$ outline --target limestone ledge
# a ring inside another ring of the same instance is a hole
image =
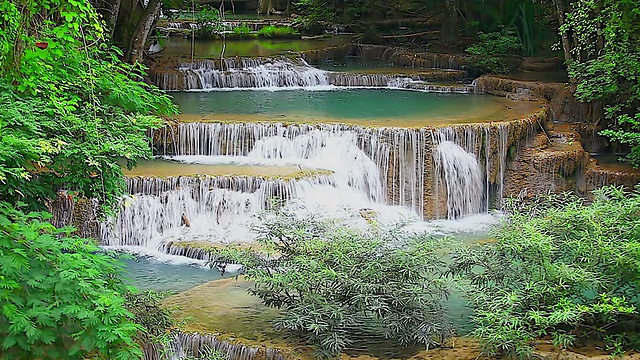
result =
[[[149,63],[149,80],[163,90],[175,91],[186,90],[200,87],[198,79],[191,76],[191,72],[187,70],[191,65],[196,69],[207,69],[223,71],[279,61],[284,61],[296,65],[305,66],[307,65],[293,54],[287,56],[263,57],[231,57],[223,59],[197,59],[192,64],[190,59],[182,57],[171,57],[158,59],[153,62]],[[327,71],[326,76],[329,84],[340,87],[349,86],[388,87],[391,82],[396,79],[404,79],[408,78],[414,81],[429,82],[453,82],[460,81],[466,78],[466,71],[459,69],[458,65],[451,69],[444,65],[441,69],[433,69],[420,67],[416,69],[384,69],[384,71],[372,70],[364,70],[352,72],[343,72]]]
[[[364,126],[359,124],[349,123],[348,121],[327,123],[314,121],[304,123],[288,121],[259,121],[245,122],[251,124],[280,125],[284,127],[298,127],[302,126],[320,129],[324,127],[330,127],[337,130],[363,130],[368,129],[371,131],[383,132],[392,136],[394,131],[403,131],[432,132],[439,129],[450,128],[454,131],[459,131],[467,129],[473,130],[496,129],[504,126],[517,128],[528,127],[538,127],[547,123],[550,112],[549,106],[543,104],[538,107],[535,112],[518,119],[502,121],[493,121],[470,123],[446,124],[430,126],[414,127],[376,126]],[[238,122],[233,120],[180,121],[172,120],[167,120],[164,127],[158,130],[150,131],[149,135],[155,147],[156,151],[160,149],[166,149],[165,152],[170,153],[171,148],[180,141],[179,128],[181,124],[190,123],[225,124],[238,124]]]
[[[170,348],[174,351],[185,355],[200,356],[202,352],[211,349],[215,350],[222,354],[226,355],[225,359],[234,360],[287,360],[279,350],[260,346],[253,347],[245,345],[238,341],[220,340],[217,335],[212,334],[188,333],[179,332],[174,335],[169,344]],[[162,345],[151,343],[145,343],[143,346],[144,360],[163,360],[167,358],[163,355],[166,350]]]
[[[133,176],[126,176],[126,180],[141,180],[143,181],[151,179],[165,179],[188,178],[219,178],[240,179],[244,178],[248,179],[253,178],[258,178],[264,180],[279,180],[286,181],[316,178],[320,176],[330,176],[334,172],[330,170],[319,169],[317,170],[304,170],[284,175],[257,175],[235,174],[232,173],[216,175],[214,174],[210,175],[206,174],[187,174],[176,176],[156,176],[152,175],[146,176],[139,175]]]
[[[351,43],[350,44],[326,47],[321,49],[303,51],[300,53],[305,60],[312,64],[321,64],[331,60],[341,60],[350,57],[356,57],[371,61],[372,60],[391,62],[394,66],[431,69],[435,68],[440,69],[462,69],[467,63],[466,55],[460,54],[451,54],[419,52],[399,47]]]
[[[634,169],[617,169],[614,167],[604,167],[599,165],[595,159],[590,159],[584,174],[585,178],[585,189],[588,193],[601,187],[607,185],[613,185],[622,186],[628,189],[632,189],[635,186],[640,183],[640,170]]]
[[[573,191],[589,197],[592,191],[607,185],[619,185],[630,189],[640,182],[640,172],[632,169],[599,166],[596,160],[590,157],[583,147],[581,134],[570,127],[560,127],[561,130],[551,130],[547,133],[538,133],[527,147],[520,152],[509,165],[506,179],[505,196],[510,197],[531,197],[551,193],[558,193],[568,191]]]
[[[580,103],[573,95],[573,89],[571,85],[563,83],[556,83],[532,81],[526,81],[510,79],[505,76],[489,75],[485,75],[474,80],[475,91],[479,93],[485,93],[500,96],[505,96],[514,100],[531,101],[536,101],[543,100],[548,104],[552,118],[551,120],[568,123],[579,123],[597,124],[600,119],[600,105],[596,103]]]
[[[170,255],[182,256],[198,260],[209,260],[211,257],[211,253],[229,246],[238,249],[259,249],[260,245],[256,243],[235,243],[229,244],[217,243],[206,241],[171,241],[163,245],[163,251]]]
[[[357,57],[367,61],[385,61],[399,67],[453,69],[464,69],[470,65],[474,56],[467,54],[438,53],[419,51],[408,48],[392,46],[351,43],[342,45],[331,46],[319,49],[303,51],[301,53],[305,60],[312,64],[321,64],[331,60],[337,61],[352,57]],[[510,67],[526,71],[554,71],[562,68],[563,59],[557,58],[546,59],[535,58],[507,57],[503,58]]]

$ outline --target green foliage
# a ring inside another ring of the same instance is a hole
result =
[[[222,20],[220,16],[219,10],[208,6],[203,6],[196,14],[195,22],[197,27],[197,37],[210,37],[215,35],[223,30]]]
[[[81,359],[90,358],[113,359],[139,359],[142,354],[133,337],[141,328],[132,321],[132,315],[124,308],[125,300],[121,295],[127,289],[118,276],[123,272],[118,262],[107,254],[101,253],[93,241],[69,236],[71,229],[57,229],[45,221],[50,215],[43,213],[26,214],[5,203],[0,203],[0,333],[2,354],[13,359],[37,358],[42,359]]]
[[[102,30],[91,5],[86,1],[57,0],[37,1],[25,1],[25,10],[19,12],[16,2],[0,0],[0,7],[6,11],[0,22],[0,59],[4,65],[0,70],[0,130],[3,135],[0,139],[0,200],[26,202],[32,209],[40,206],[61,187],[78,192],[85,196],[95,196],[106,204],[112,203],[123,189],[122,173],[116,161],[123,157],[132,166],[136,158],[150,157],[151,151],[145,133],[148,129],[159,126],[161,121],[156,115],[173,113],[175,109],[169,98],[156,89],[140,82],[143,74],[139,67],[122,63],[118,58],[119,53],[103,43]],[[36,48],[36,42],[47,43],[46,49]]]
[[[124,296],[126,300],[125,307],[133,314],[135,323],[143,327],[143,339],[156,338],[170,331],[174,324],[170,311],[161,306],[161,302],[165,295],[152,291],[137,292],[133,291],[129,291]]]
[[[185,359],[186,360],[228,360],[228,356],[226,355],[222,352],[213,348],[208,347],[204,347],[206,348],[200,350],[200,352],[199,356],[190,356]]]
[[[138,158],[152,155],[146,131],[162,124],[158,115],[174,113],[175,109],[170,100],[157,89],[140,82],[144,74],[140,67],[121,63],[119,51],[108,46],[93,6],[86,0],[0,0],[0,156],[0,327],[2,354],[13,359],[140,359],[142,354],[135,338],[144,328],[134,323],[130,312],[126,310],[124,295],[128,289],[121,280],[122,267],[109,255],[101,253],[94,241],[70,236],[71,229],[57,229],[46,221],[51,215],[37,212],[26,213],[16,209],[42,209],[59,188],[99,199],[108,207],[124,189],[123,176],[118,161],[124,157],[130,167]]]
[[[453,256],[452,272],[466,276],[469,282],[468,296],[475,309],[474,323],[478,326],[473,335],[482,338],[485,351],[491,356],[502,354],[519,358],[528,358],[535,338],[550,336],[558,346],[568,347],[583,339],[610,339],[617,348],[621,344],[630,344],[640,331],[637,327],[640,285],[640,195],[636,192],[629,194],[618,188],[604,188],[595,193],[595,199],[591,205],[572,195],[553,196],[533,203],[512,208],[507,218],[495,234],[497,242],[476,247],[461,248]]]
[[[205,345],[199,349],[198,354],[179,354],[181,360],[229,360],[229,356],[222,351],[210,347]],[[172,359],[176,357],[175,350],[171,347],[175,339],[174,334],[166,333],[161,336],[155,338],[153,343],[160,345],[159,351],[160,359]]]
[[[114,201],[116,195],[124,191],[124,183],[118,159],[125,158],[133,163],[136,158],[149,157],[151,153],[145,130],[159,125],[159,120],[154,117],[128,113],[120,107],[104,104],[100,107],[84,106],[72,111],[64,111],[67,115],[61,116],[55,104],[49,100],[38,97],[20,95],[7,90],[0,97],[0,130],[3,134],[0,145],[0,199],[12,201],[20,200],[28,202],[32,209],[55,195],[55,190],[62,188],[76,191],[86,196],[95,196],[107,203]]]
[[[251,293],[261,298],[266,305],[284,309],[284,314],[276,322],[275,327],[301,334],[314,345],[318,356],[329,358],[335,356],[351,343],[351,333],[354,328],[380,328],[384,335],[406,344],[416,343],[434,345],[451,335],[451,329],[446,317],[443,301],[448,295],[447,281],[443,277],[444,266],[442,250],[446,242],[425,237],[411,238],[399,230],[376,230],[365,234],[330,221],[323,221],[313,218],[298,218],[293,214],[282,211],[264,216],[258,241],[266,253],[249,250],[228,249],[218,252],[214,265],[226,262],[243,264],[245,277],[256,284]]]
[[[282,27],[280,26],[269,25],[269,26],[264,27],[257,32],[259,37],[275,38],[292,37],[296,37],[300,35],[297,30],[293,28],[285,26]]]
[[[504,74],[511,70],[503,58],[505,56],[521,54],[523,46],[514,29],[505,29],[500,32],[484,33],[479,34],[479,42],[467,48],[466,51],[471,54],[476,56],[471,58],[473,65],[485,72]]]
[[[480,41],[466,49],[467,52],[476,55],[509,55],[520,54],[523,48],[523,46],[514,29],[504,29],[500,32],[484,33],[479,34]]]
[[[567,14],[567,22],[561,31],[571,31],[575,39],[571,51],[573,58],[568,65],[570,77],[576,80],[576,97],[583,102],[599,102],[604,105],[604,114],[611,128],[601,133],[613,140],[631,146],[631,154],[627,157],[635,167],[640,165],[640,3],[633,0],[608,0],[602,1],[580,0],[573,3],[571,12]]]
[[[250,35],[251,34],[251,30],[248,26],[243,24],[243,25],[233,28],[233,34],[238,37],[245,37]]]
[[[326,1],[320,0],[300,0],[295,3],[296,10],[301,16],[295,19],[296,25],[304,31],[302,32],[317,33],[321,33],[323,28],[322,24],[326,22],[332,22],[335,18],[334,8],[332,10],[330,6],[327,6]]]

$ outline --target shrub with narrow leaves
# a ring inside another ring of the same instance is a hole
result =
[[[640,348],[639,308],[640,278],[640,194],[625,192],[618,188],[609,187],[596,192],[594,201],[588,204],[581,198],[567,194],[552,196],[527,204],[514,204],[506,219],[495,233],[496,242],[474,247],[459,248],[453,257],[452,271],[464,275],[469,282],[467,294],[475,308],[474,321],[477,327],[473,335],[481,338],[486,352],[491,355],[504,354],[519,358],[527,358],[531,353],[535,338],[551,337],[556,345],[565,348],[584,341],[603,340],[610,345],[614,339],[623,348]]]
[[[447,241],[422,236],[412,237],[397,229],[375,229],[365,232],[351,229],[336,222],[296,216],[283,210],[275,214],[265,214],[258,229],[261,251],[227,249],[218,253],[213,263],[232,261],[244,265],[244,276],[256,283],[251,293],[261,298],[266,305],[284,309],[283,315],[274,323],[277,328],[300,334],[316,347],[316,355],[326,358],[336,356],[352,342],[353,328],[381,329],[381,335],[397,340],[402,344],[438,345],[452,333],[443,302],[449,293],[449,285],[443,274],[446,268],[442,259]]]

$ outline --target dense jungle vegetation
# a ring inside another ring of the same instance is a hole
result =
[[[163,125],[163,117],[176,113],[169,96],[143,81],[145,49],[162,10],[189,8],[191,2],[151,0],[0,0],[0,357],[8,359],[141,359],[141,339],[160,335],[171,324],[153,296],[140,295],[124,284],[117,255],[101,251],[95,240],[76,237],[71,228],[56,229],[46,208],[59,192],[70,198],[93,197],[108,214],[125,188],[119,161],[126,160],[128,167],[153,155],[145,132]],[[488,354],[527,358],[537,338],[550,337],[558,347],[570,347],[599,339],[613,355],[640,348],[638,309],[640,302],[640,195],[609,187],[596,193],[593,202],[571,196],[544,198],[535,203],[513,203],[503,224],[495,231],[496,242],[476,247],[463,247],[422,238],[408,238],[386,228],[365,236],[337,225],[311,219],[300,221],[287,214],[271,214],[260,242],[282,255],[271,263],[254,253],[228,250],[221,255],[246,265],[246,277],[257,282],[255,293],[266,303],[285,309],[279,328],[301,333],[317,346],[319,356],[333,357],[349,343],[346,325],[372,321],[401,342],[439,345],[451,334],[443,301],[449,294],[449,282],[463,283],[474,309],[475,335],[481,339]],[[606,136],[630,147],[629,161],[640,166],[640,5],[637,0],[420,0],[260,1],[261,12],[281,11],[295,16],[297,31],[310,32],[331,23],[350,26],[364,42],[392,41],[423,50],[455,49],[479,56],[482,71],[504,70],[502,61],[509,56],[562,56],[579,100],[600,105]],[[388,27],[399,19],[410,19],[424,25],[423,34],[393,33]],[[149,307],[160,312],[149,315]]]

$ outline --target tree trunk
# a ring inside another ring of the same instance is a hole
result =
[[[259,0],[259,2],[257,12],[258,15],[268,15],[272,13],[273,7],[272,0]]]
[[[111,25],[110,34],[110,38],[113,38],[115,31],[116,27],[122,0],[114,0],[112,4],[111,15],[110,13],[109,22],[110,27]]]
[[[129,62],[133,63],[142,61],[148,36],[152,29],[156,18],[159,14],[161,6],[161,0],[149,0],[149,2],[138,22],[131,38],[125,58]]]
[[[567,30],[561,30],[561,36],[564,54],[565,58],[565,61],[571,61],[572,59],[571,47],[571,43],[568,32]],[[554,0],[553,2],[555,3],[558,15],[558,19],[559,29],[563,27],[566,21],[565,7],[563,3],[564,0]]]
[[[459,41],[460,37],[458,22],[458,0],[445,0],[445,12],[443,18],[443,23],[441,33],[441,38],[443,42],[448,43],[455,43]]]

